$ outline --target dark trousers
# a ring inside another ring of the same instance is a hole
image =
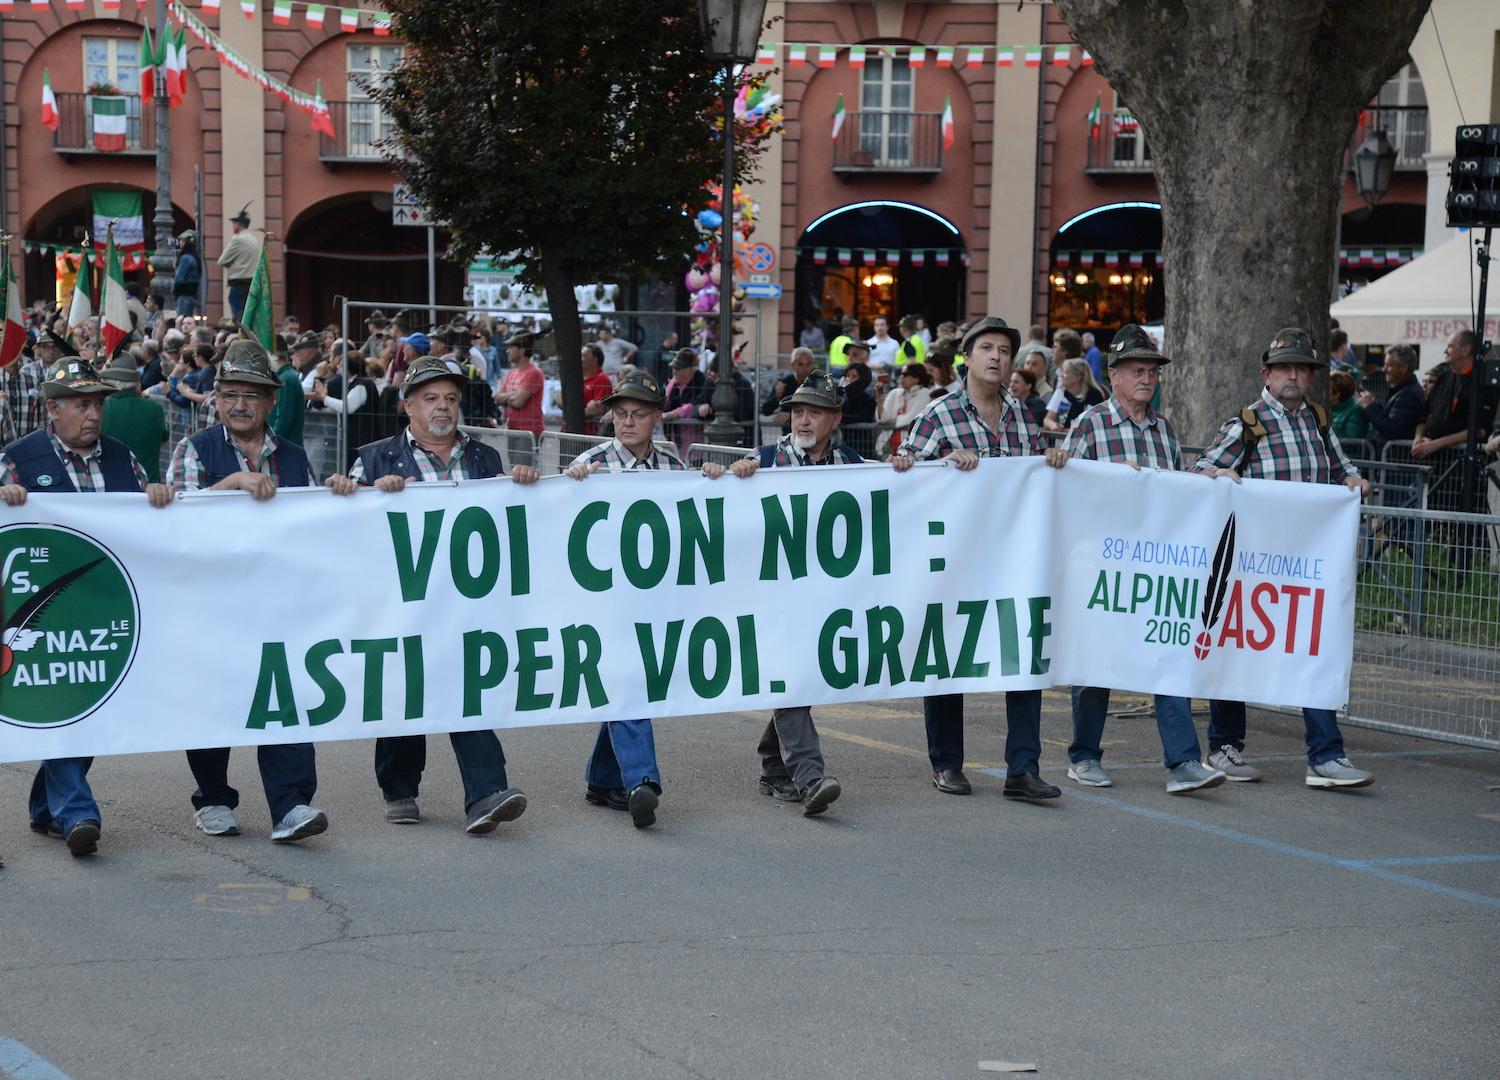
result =
[[[41,825],[53,823],[65,834],[73,825],[85,820],[102,821],[100,812],[86,779],[87,773],[93,761],[92,757],[45,759],[39,767],[30,793],[29,808],[31,822]]]
[[[465,810],[489,794],[507,789],[505,759],[500,741],[494,731],[486,730],[450,733],[449,737],[462,778]],[[385,799],[416,798],[426,762],[426,735],[377,738],[375,750],[375,772]]]
[[[819,736],[811,718],[811,707],[776,708],[764,731],[757,748],[762,760],[762,774],[767,777],[788,778],[800,789],[805,789],[826,774]]]
[[[248,293],[252,283],[251,279],[233,279],[228,282],[228,304],[233,318],[237,320],[241,318],[248,298]]]
[[[1016,776],[1039,771],[1040,744],[1041,690],[1006,692],[1007,732],[1005,750],[1007,775]],[[924,716],[931,764],[934,771],[961,769],[964,761],[963,716],[963,694],[949,694],[924,698]]]
[[[261,745],[256,748],[260,774],[273,822],[280,822],[293,807],[311,804],[317,784],[314,748],[312,742],[274,745]],[[239,802],[239,793],[226,780],[231,748],[187,750],[188,763],[198,786],[192,797],[193,807],[200,809],[206,806],[219,805],[235,808]]]
[[[1345,753],[1341,732],[1337,724],[1336,713],[1325,709],[1303,708],[1309,764],[1316,765],[1344,757]],[[1227,745],[1243,751],[1246,732],[1246,708],[1243,702],[1210,700],[1210,719],[1207,735],[1208,752],[1212,754]]]

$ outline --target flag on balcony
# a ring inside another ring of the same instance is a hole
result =
[[[119,95],[90,95],[89,100],[91,108],[95,150],[107,152],[123,151],[126,146],[127,120],[126,111],[126,99]]]
[[[815,265],[824,265],[827,263],[828,249],[820,247],[813,250],[812,258]]]
[[[865,68],[866,51],[864,46],[860,45],[851,45],[849,53],[849,67],[860,69]]]
[[[911,46],[908,51],[908,66],[911,68],[921,68],[925,66],[926,54],[926,48],[923,46]]]
[[[788,47],[788,61],[791,66],[804,66],[806,61],[807,47],[805,44],[790,44]]]
[[[1114,117],[1114,130],[1116,135],[1131,134],[1138,130],[1139,124],[1128,109],[1117,108]]]
[[[941,67],[951,67],[953,62],[955,47],[937,47],[936,66]]]
[[[1028,46],[1025,51],[1025,66],[1030,67],[1040,67],[1042,60],[1042,46]]]
[[[1096,94],[1096,99],[1088,115],[1091,141],[1097,143],[1100,136],[1102,114],[1101,110],[1102,92]]]
[[[96,250],[102,250],[97,237],[111,234],[126,269],[134,270],[144,265],[145,247],[145,226],[141,190],[115,190],[93,189],[92,194],[93,233]]]
[[[174,40],[169,36],[165,78],[171,109],[181,105],[185,97],[187,85],[187,44],[185,27],[179,27]]]
[[[832,139],[837,139],[844,123],[846,112],[842,95],[840,91],[833,116]]]
[[[330,110],[327,102],[322,95],[320,78],[316,85],[315,107],[312,117],[311,125],[313,130],[326,135],[330,138],[336,138],[336,133],[331,118]]]
[[[57,132],[59,125],[59,117],[56,98],[50,82],[50,72],[44,67],[44,76],[41,105],[41,119],[42,125],[52,131]]]
[[[819,45],[818,52],[817,66],[821,68],[831,67],[835,66],[837,60],[838,50],[837,46],[833,45]]]
[[[910,262],[913,267],[922,267],[925,263],[925,251],[921,250],[914,250],[909,253]]]
[[[148,24],[143,24],[139,53],[139,81],[141,102],[148,102],[155,97],[155,81],[157,60],[156,51],[152,41]]]
[[[115,245],[113,228],[107,232],[105,260],[105,278],[103,284],[101,331],[104,344],[104,356],[106,360],[113,358],[117,349],[134,330],[126,296],[120,255]],[[135,196],[139,201],[139,191]]]
[[[951,95],[945,95],[945,104],[941,122],[943,148],[946,150],[951,149],[955,141],[953,110],[951,104]]]
[[[264,346],[273,341],[275,333],[275,325],[272,307],[272,284],[269,261],[264,244],[261,249],[259,261],[247,295],[241,322],[242,327]]]
[[[776,61],[776,44],[761,44],[757,48],[755,62],[761,65],[774,65]]]
[[[1013,67],[1015,51],[1013,47],[1006,46],[997,48],[996,67]]]
[[[1054,66],[1067,66],[1071,58],[1071,46],[1065,45],[1055,47],[1054,51],[1053,62]]]
[[[0,272],[0,286],[4,293],[4,321],[3,332],[0,336],[0,367],[6,367],[13,363],[20,354],[26,341],[26,330],[20,295],[21,290],[13,272],[9,255],[7,250]]]
[[[273,21],[278,24],[289,25],[291,21],[292,9],[291,0],[273,0]]]
[[[340,8],[340,30],[347,32],[353,32],[358,29],[359,15],[359,10],[350,8]]]

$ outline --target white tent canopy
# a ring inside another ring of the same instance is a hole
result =
[[[1464,232],[1330,306],[1330,313],[1355,344],[1382,345],[1401,343],[1438,346],[1423,351],[1422,363],[1425,368],[1441,359],[1441,346],[1454,331],[1473,328],[1472,315],[1477,298],[1479,274],[1469,232]],[[1495,314],[1500,286],[1500,267],[1493,264],[1485,338],[1494,339],[1500,319]]]

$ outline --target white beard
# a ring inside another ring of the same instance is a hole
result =
[[[809,435],[803,435],[792,433],[792,442],[795,447],[804,451],[809,450],[816,446],[817,441],[815,436]]]

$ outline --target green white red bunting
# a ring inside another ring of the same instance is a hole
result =
[[[865,67],[872,50],[878,55],[905,59],[911,68],[927,66],[930,54],[937,67],[954,67],[961,58],[962,66],[973,69],[991,62],[997,67],[1014,67],[1017,50],[1023,52],[1025,67],[1041,67],[1050,49],[1052,66],[1072,67],[1076,58],[1079,66],[1093,66],[1093,55],[1072,44],[1024,45],[875,45],[778,42],[761,42],[756,49],[755,64],[773,66],[783,57],[790,66],[807,66],[810,56],[818,67],[835,67],[840,56],[845,57],[849,67],[858,69]]]

